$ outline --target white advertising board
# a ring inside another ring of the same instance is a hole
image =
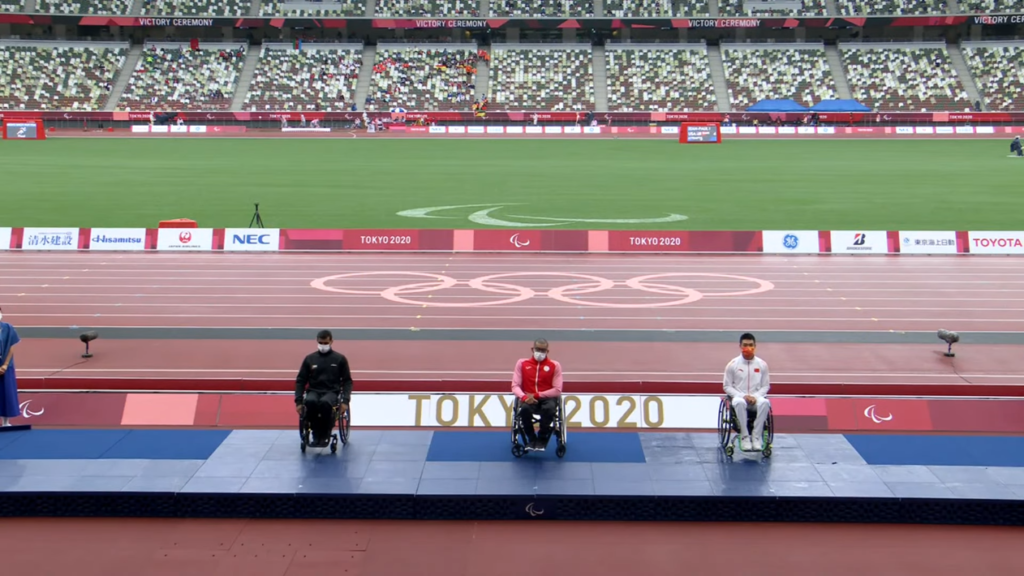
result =
[[[224,251],[269,252],[278,251],[280,242],[280,229],[245,229],[230,228],[225,230]]]
[[[1024,254],[1024,232],[973,232],[968,232],[968,249],[970,253],[979,254]]]
[[[190,251],[196,251],[211,250],[213,242],[213,229],[193,228],[161,228],[158,232],[157,250]]]
[[[803,254],[820,253],[819,231],[762,231],[763,252],[773,254]]]
[[[888,253],[888,239],[886,231],[870,231],[866,232],[850,231],[831,231],[831,253],[868,254]]]
[[[916,254],[957,254],[956,232],[947,231],[935,232],[921,231],[900,231],[899,253]]]
[[[89,247],[90,251],[140,251],[145,250],[147,229],[143,228],[93,228],[90,232],[90,240]]]
[[[24,228],[22,250],[78,250],[80,228]]]

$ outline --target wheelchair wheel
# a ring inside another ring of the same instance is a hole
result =
[[[563,443],[559,443],[556,449],[556,456],[559,458],[564,458],[564,457],[566,453],[566,447]]]
[[[350,411],[346,411],[339,420],[339,435],[342,444],[347,446],[349,442],[350,432]]]
[[[727,398],[723,398],[720,404],[717,427],[718,425],[719,442],[722,447],[726,449],[727,455],[731,455],[731,448],[730,439],[733,423],[732,412],[731,407]]]
[[[337,452],[338,446],[338,435],[334,434],[336,435],[332,435],[332,439],[330,445],[330,452],[333,454]]]
[[[525,447],[517,442],[512,445],[512,453],[514,457],[518,458],[522,458],[525,454]]]
[[[730,445],[725,446],[725,448],[724,448],[726,456],[731,458],[734,454],[734,446],[730,444]]]

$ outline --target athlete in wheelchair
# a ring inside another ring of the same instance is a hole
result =
[[[299,420],[299,427],[302,453],[307,447],[322,448],[329,446],[332,453],[336,453],[339,440],[347,446],[349,435],[351,394],[353,383],[347,358],[332,349],[333,337],[331,331],[323,330],[317,334],[318,351],[305,356],[296,380],[295,402]],[[339,423],[340,435],[333,432],[335,423]]]
[[[513,406],[512,452],[517,458],[529,451],[545,451],[552,435],[556,435],[557,441],[556,455],[560,458],[564,457],[566,450],[566,428],[563,417],[565,412],[562,394],[563,382],[561,364],[549,358],[549,344],[544,338],[534,341],[531,357],[519,360],[515,366],[511,388],[515,398]],[[534,428],[539,420],[539,431]]]
[[[719,410],[718,428],[721,445],[728,457],[734,455],[734,441],[738,438],[740,450],[746,452],[760,452],[766,457],[770,457],[773,438],[773,426],[770,403],[767,397],[770,387],[768,364],[755,355],[756,339],[751,333],[744,333],[740,339],[741,355],[730,361],[725,370],[724,389],[726,396],[722,399]]]

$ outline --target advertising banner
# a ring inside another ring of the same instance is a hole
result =
[[[280,244],[280,229],[275,229],[225,228],[224,245],[224,251],[259,252],[277,252]]]
[[[816,254],[820,252],[819,231],[762,231],[763,243],[763,252],[771,254]]]
[[[957,254],[957,247],[956,232],[950,231],[935,232],[919,231],[900,231],[899,253],[912,254]]]
[[[345,230],[344,235],[344,250],[397,251],[411,251],[420,249],[419,242],[419,230]]]
[[[22,250],[77,250],[79,246],[79,228],[24,228]]]
[[[968,235],[968,249],[970,253],[981,254],[1024,254],[1024,232],[976,232],[970,231]]]
[[[90,251],[145,251],[147,231],[145,228],[93,228],[90,233],[89,247]]]
[[[12,229],[8,227],[6,228],[0,226],[0,251],[10,249],[11,245],[12,233]]]
[[[157,250],[186,251],[195,251],[212,250],[213,242],[213,229],[193,228],[184,229],[172,228],[161,228],[158,232]]]
[[[886,231],[871,231],[867,232],[847,231],[831,231],[831,253],[868,254],[888,253],[888,236]]]

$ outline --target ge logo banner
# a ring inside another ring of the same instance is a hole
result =
[[[280,229],[225,229],[224,251],[273,252],[279,250],[280,234]]]

